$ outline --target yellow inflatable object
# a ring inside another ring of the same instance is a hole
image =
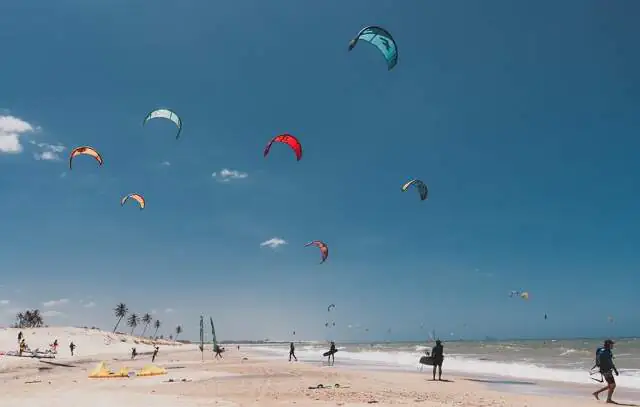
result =
[[[89,374],[88,378],[124,378],[129,376],[127,367],[122,369],[117,373],[111,371],[107,366],[105,361],[99,363],[93,371]]]
[[[162,375],[167,374],[166,369],[158,367],[154,365],[147,365],[137,372],[136,371],[136,376],[153,376]]]
[[[95,369],[89,374],[88,378],[114,378],[143,377],[162,375],[167,374],[166,369],[158,367],[154,365],[147,365],[137,372],[131,371],[128,367],[124,366],[117,372],[113,372],[107,367],[106,362],[103,361],[97,365]]]

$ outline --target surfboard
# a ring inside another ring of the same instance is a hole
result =
[[[434,358],[429,356],[422,356],[419,361],[420,364],[432,366],[434,365]]]
[[[335,351],[328,351],[323,354],[324,358],[325,357],[329,356],[338,352],[337,348]]]

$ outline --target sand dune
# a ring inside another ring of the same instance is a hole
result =
[[[32,328],[18,329],[10,328],[0,330],[0,352],[17,351],[18,347],[17,335],[21,331],[30,350],[37,349],[42,352],[49,350],[52,343],[57,339],[59,346],[55,356],[56,361],[87,360],[98,359],[104,357],[126,357],[134,346],[139,354],[145,354],[153,351],[153,342],[164,348],[195,348],[195,345],[184,345],[178,342],[163,340],[152,341],[148,339],[122,334],[107,332],[99,330],[69,327],[43,327],[41,328]],[[7,356],[0,356],[0,372],[12,366],[28,365],[34,361],[29,358],[22,358]],[[68,345],[72,342],[76,345],[73,357]]]

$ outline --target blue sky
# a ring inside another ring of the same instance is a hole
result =
[[[168,329],[182,323],[187,337],[197,338],[199,314],[214,315],[221,338],[290,338],[294,328],[299,339],[421,339],[429,328],[454,337],[638,335],[640,216],[638,211],[640,66],[637,50],[639,2],[562,1],[544,5],[534,1],[449,2],[358,0],[348,2],[252,1],[217,2],[194,0],[181,7],[173,2],[59,0],[55,2],[27,0],[0,5],[0,34],[3,44],[0,78],[0,162],[2,267],[0,323],[9,324],[17,308],[38,307],[47,312],[49,324],[113,326],[112,306],[121,301],[139,313],[154,311]],[[375,48],[362,45],[347,53],[348,42],[364,25],[387,27],[399,44],[399,64],[390,73]],[[179,142],[170,123],[159,120],[143,129],[140,123],[150,109],[163,106],[177,110],[185,124]],[[261,152],[270,138],[285,131],[300,137],[305,155],[299,163],[285,146],[275,146],[266,160]],[[71,147],[91,144],[105,156],[103,168],[81,156],[69,173],[67,159]],[[400,193],[401,184],[416,177],[430,185],[430,199],[422,203],[415,192]],[[143,193],[149,206],[143,211],[118,205],[122,194]],[[328,242],[331,253],[327,263],[318,266],[319,251],[302,246],[314,238]],[[530,302],[509,299],[509,290],[529,290]],[[330,302],[337,327],[328,333],[324,326]],[[288,242],[274,249],[259,244],[273,237]],[[226,169],[247,176],[212,177]],[[67,303],[43,305],[46,301],[68,299]]]

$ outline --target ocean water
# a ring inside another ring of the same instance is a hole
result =
[[[589,371],[594,364],[596,348],[602,345],[601,340],[583,339],[565,340],[487,341],[470,342],[472,341],[445,342],[445,359],[443,367],[444,372],[463,373],[471,375],[534,380],[544,380],[582,384],[595,384],[590,378]],[[336,365],[351,367],[415,371],[419,367],[418,360],[434,343],[404,343],[355,344],[337,344]],[[617,339],[614,349],[615,362],[621,375],[616,380],[620,386],[640,390],[640,339]],[[327,359],[322,357],[322,353],[329,349],[326,343],[298,343],[296,347],[296,354],[301,362],[320,363]],[[262,344],[250,347],[269,358],[288,359],[288,344]]]

